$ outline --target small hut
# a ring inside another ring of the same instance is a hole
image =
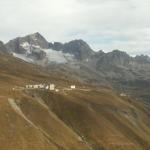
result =
[[[72,89],[76,89],[76,86],[75,85],[71,85],[70,88]]]
[[[55,84],[50,84],[49,88],[51,91],[55,90]]]

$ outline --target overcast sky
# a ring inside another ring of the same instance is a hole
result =
[[[109,51],[114,49],[118,49],[126,51],[131,55],[140,54],[150,54],[150,0],[0,0],[0,40],[6,42],[11,39],[18,36],[23,36],[30,33],[39,32],[49,41],[58,41],[65,42],[74,39],[82,39],[89,43],[94,50],[100,50]]]

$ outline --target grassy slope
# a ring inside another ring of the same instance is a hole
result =
[[[44,100],[51,110],[57,114],[61,120],[62,120],[77,133],[81,136],[95,149],[138,149],[145,149],[143,150],[149,149],[149,140],[150,136],[149,125],[150,125],[149,116],[142,104],[136,103],[129,99],[123,99],[121,98],[113,92],[109,90],[104,90],[98,91],[92,90],[94,91],[88,92],[75,91],[70,93],[70,92],[66,95],[57,95],[50,93],[41,92],[40,95]],[[140,104],[140,107],[136,106]]]
[[[55,149],[78,150],[86,150],[90,149],[97,150],[114,150],[118,149],[125,150],[148,150],[150,146],[149,144],[150,134],[149,106],[144,107],[142,103],[137,102],[130,98],[121,98],[118,94],[111,90],[102,88],[96,89],[91,86],[92,90],[88,92],[79,90],[66,92],[52,93],[44,91],[11,91],[15,84],[22,86],[30,82],[34,83],[37,82],[48,82],[53,81],[62,86],[66,86],[70,80],[63,77],[61,77],[56,73],[52,73],[50,74],[38,67],[8,56],[0,54],[0,129],[0,146],[2,150],[18,150],[22,149],[27,150],[51,150]],[[31,124],[15,111],[8,102],[8,98],[14,98],[17,105],[23,113],[32,124]]]

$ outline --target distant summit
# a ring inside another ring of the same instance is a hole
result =
[[[55,44],[50,43],[50,48],[60,51],[63,51],[65,53],[69,53],[74,55],[76,59],[82,60],[86,59],[92,55],[93,53],[94,55],[94,52],[86,42],[80,39],[78,40],[74,40],[64,44],[57,42],[53,43]]]
[[[5,45],[8,50],[12,53],[15,55],[13,56],[19,56],[17,57],[22,58],[27,61],[39,60],[43,59],[46,55],[47,54],[40,49],[48,48],[49,44],[43,36],[37,32],[38,33],[36,33],[29,35],[28,35],[24,37],[19,37],[15,39],[11,40]]]
[[[141,63],[150,63],[150,57],[147,55],[137,55],[135,58],[135,60]]]
[[[25,53],[25,47],[21,46],[23,45],[27,47],[28,46],[33,46],[31,45],[43,48],[49,48],[49,44],[46,40],[41,34],[37,32],[38,33],[31,34],[24,37],[19,37],[15,39],[11,40],[7,43],[6,42],[6,46],[9,50],[19,53]]]

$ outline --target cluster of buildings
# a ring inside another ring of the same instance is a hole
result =
[[[45,85],[47,84],[39,84],[31,85],[32,84],[24,86],[27,88],[25,89],[46,89],[49,90],[47,89],[54,90],[55,90],[55,84]]]
[[[26,85],[25,88],[28,89],[43,89],[53,91],[59,92],[59,89],[56,88],[55,84],[48,84],[50,85],[44,84],[37,84],[33,85],[29,84],[30,85]],[[71,85],[70,88],[67,89],[73,90],[71,89],[76,89],[76,86],[75,85]]]
[[[120,95],[121,97],[125,97],[128,96],[124,93],[121,93]]]

